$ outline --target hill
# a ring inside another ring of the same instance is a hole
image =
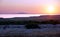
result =
[[[5,19],[17,20],[31,20],[40,21],[51,20],[56,20],[60,21],[60,15],[41,15],[43,16],[38,16],[26,17],[17,17],[11,18],[7,18]]]
[[[43,16],[38,16],[26,17],[20,17],[8,18],[0,18],[0,24],[24,24],[22,25],[27,24],[60,24],[60,15],[41,15]]]

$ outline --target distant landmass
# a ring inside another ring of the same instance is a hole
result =
[[[51,20],[60,20],[60,15],[40,15],[42,16],[37,16],[25,17],[20,17],[8,18],[4,18],[7,19],[18,20],[33,20],[40,21]]]
[[[0,12],[0,14],[29,14],[25,12],[17,12],[13,13],[13,12],[8,13],[6,12]]]
[[[29,24],[55,24],[53,25],[58,24],[60,24],[60,15],[40,15],[42,16],[37,16],[25,17],[20,17],[8,18],[0,18],[0,24],[24,24],[22,25]]]
[[[19,13],[15,13],[18,14],[29,14],[25,12],[17,12]]]

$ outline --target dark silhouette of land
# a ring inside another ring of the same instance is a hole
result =
[[[20,25],[29,24],[31,22],[37,24],[60,24],[60,15],[45,15],[41,16],[31,17],[20,17],[8,18],[0,18],[0,25],[7,25],[11,24],[14,25],[14,24],[18,25],[22,24]]]
[[[44,24],[44,25],[51,24],[54,25],[53,28],[56,28],[56,26],[57,24],[60,24],[60,15],[43,15],[43,16],[34,16],[34,17],[14,17],[14,18],[0,18],[0,26],[4,25],[4,27],[2,28],[3,30],[8,30],[6,28],[10,28],[10,26],[9,25],[16,25],[17,26],[17,25],[26,25],[23,27],[26,28],[26,31],[34,31],[32,33],[25,33],[25,29],[22,29],[22,32],[21,29],[17,29],[15,34],[10,34],[16,31],[11,31],[11,33],[10,33],[10,31],[9,32],[2,33],[8,36],[2,36],[1,32],[0,35],[1,37],[60,37],[60,32],[59,31],[55,29],[55,31],[51,30],[48,29],[48,31],[46,30],[46,32],[45,31],[43,32],[43,30],[45,30],[45,29],[42,30],[41,26],[38,26]],[[42,30],[42,31],[39,31],[39,30]],[[36,29],[35,31],[34,29]],[[39,30],[37,30],[38,28]],[[20,30],[19,32],[18,30]],[[17,27],[20,28],[20,27]],[[43,27],[46,28],[46,27]],[[32,30],[29,30],[32,29]],[[52,29],[52,28],[51,28]],[[36,31],[37,30],[37,31]],[[56,32],[55,32],[56,31]]]

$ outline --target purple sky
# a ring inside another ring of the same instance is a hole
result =
[[[47,8],[47,6],[51,5],[56,7],[58,9],[56,9],[59,15],[60,9],[59,11],[60,6],[59,2],[60,4],[60,0],[0,0],[0,13],[34,13],[46,14],[45,9]],[[45,13],[44,13],[44,12],[45,12]]]

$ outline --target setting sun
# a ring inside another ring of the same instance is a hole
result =
[[[51,5],[51,6],[46,7],[46,12],[49,14],[55,14],[55,10],[56,11],[54,6]]]
[[[54,11],[54,7],[53,6],[49,6],[48,9],[49,12],[53,12]]]

